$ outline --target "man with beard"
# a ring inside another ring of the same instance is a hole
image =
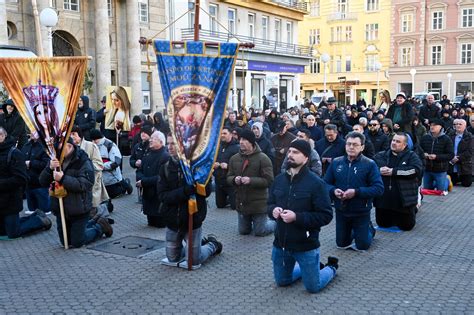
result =
[[[159,177],[160,166],[167,161],[169,157],[165,147],[166,139],[163,133],[159,131],[155,131],[151,136],[149,142],[149,149],[142,157],[141,167],[137,171],[136,178],[137,176],[136,187],[141,188],[143,192],[142,196],[143,208],[143,212],[147,217],[147,221],[149,226],[161,228],[166,226],[163,217],[159,214],[160,201],[156,190]]]
[[[330,223],[332,219],[332,212],[330,200],[328,194],[320,192],[327,191],[324,182],[307,168],[308,160],[311,154],[311,148],[308,142],[303,140],[296,140],[290,144],[288,152],[288,171],[277,176],[274,184],[270,190],[267,209],[268,216],[277,223],[273,245],[272,256],[275,283],[279,286],[287,286],[302,278],[305,289],[311,293],[316,293],[323,289],[335,277],[338,267],[338,259],[330,256],[327,264],[320,270],[320,250],[319,233],[322,227]]]
[[[93,109],[89,107],[89,98],[86,96],[81,96],[78,105],[78,109],[76,113],[76,117],[73,123],[79,127],[85,140],[90,141],[90,130],[95,129],[96,121],[96,113]]]
[[[311,153],[308,162],[308,168],[317,175],[321,178],[322,172],[322,165],[320,157],[316,150],[314,148],[314,141],[310,137],[310,131],[305,128],[303,128],[297,132],[297,138],[293,142],[299,139],[306,141],[310,144],[311,149]],[[288,160],[288,154],[282,164],[281,171],[282,173],[286,171],[289,167]]]
[[[274,175],[275,176],[280,173],[281,167],[286,155],[288,149],[290,144],[297,137],[287,131],[288,128],[285,122],[280,122],[276,130],[276,134],[271,137],[271,142],[275,150],[275,157],[273,165]]]
[[[221,133],[221,141],[217,158],[214,166],[214,170],[213,174],[215,179],[215,199],[217,208],[225,208],[229,203],[232,210],[236,209],[235,201],[235,193],[232,185],[227,184],[227,176],[229,165],[229,161],[231,157],[239,152],[239,146],[237,141],[233,140],[232,132],[228,126],[224,126]]]
[[[374,202],[376,210],[376,221],[379,226],[386,228],[396,226],[402,230],[409,231],[415,226],[416,220],[416,207],[418,200],[418,195],[419,179],[423,169],[422,163],[415,152],[408,149],[408,136],[403,133],[398,133],[393,137],[390,149],[383,152],[379,152],[374,159],[378,166],[384,183],[384,193],[381,197],[377,197]]]
[[[236,197],[236,207],[238,214],[238,224],[239,234],[244,235],[248,235],[254,230],[255,236],[265,236],[273,232],[274,228],[274,222],[270,222],[266,215],[266,202],[268,194],[268,190],[274,179],[271,161],[261,150],[256,142],[254,132],[244,129],[240,135],[240,151],[229,160],[229,171],[227,175],[227,183],[234,186]]]
[[[322,164],[322,174],[324,175],[327,169],[334,158],[345,155],[345,142],[343,138],[338,135],[337,125],[329,124],[324,127],[325,137],[316,142],[315,148],[320,156]]]
[[[387,150],[388,149],[390,144],[389,143],[388,137],[383,132],[380,128],[380,124],[378,120],[376,119],[372,119],[369,124],[369,128],[368,137],[374,146],[375,152],[376,153]]]

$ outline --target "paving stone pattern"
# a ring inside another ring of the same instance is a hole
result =
[[[323,229],[320,235],[323,263],[330,254],[340,258],[340,266],[337,277],[328,287],[318,294],[308,294],[300,281],[290,287],[278,288],[273,281],[271,258],[272,237],[239,236],[237,232],[237,213],[228,209],[216,209],[213,195],[209,200],[209,211],[204,226],[204,234],[215,233],[224,245],[223,253],[203,265],[199,270],[190,272],[182,269],[163,266],[158,263],[165,256],[163,248],[137,258],[99,252],[86,247],[66,251],[60,246],[55,224],[51,230],[17,240],[0,242],[0,314],[197,314],[299,314],[322,313],[327,314],[362,313],[385,314],[474,314],[474,188],[457,188],[446,197],[427,196],[418,217],[417,225],[412,232],[394,233],[378,231],[372,247],[366,252],[336,249],[334,221]],[[96,243],[106,242],[128,236],[140,236],[164,241],[164,230],[147,227],[134,191],[132,195],[114,199],[115,210],[111,216],[115,219],[114,234],[111,239],[104,238]],[[134,179],[134,173],[127,166],[126,175]]]

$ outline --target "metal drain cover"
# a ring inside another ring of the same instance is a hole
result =
[[[136,258],[143,255],[148,253],[165,247],[165,241],[158,240],[134,236],[127,236],[122,238],[94,246],[88,247],[90,249],[113,254]]]

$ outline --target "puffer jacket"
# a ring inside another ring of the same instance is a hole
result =
[[[50,159],[40,141],[31,140],[25,144],[21,150],[24,155],[26,161],[30,161],[29,167],[27,170],[29,178],[27,187],[30,189],[36,189],[41,187],[39,181],[39,177],[42,171],[49,163]]]
[[[422,137],[420,144],[421,148],[424,153],[437,155],[435,160],[425,159],[426,163],[426,171],[433,172],[447,172],[449,167],[449,162],[454,156],[454,147],[453,143],[449,137],[442,131],[437,137],[436,137],[429,133]]]
[[[90,131],[95,128],[96,122],[96,113],[89,105],[89,98],[86,96],[81,96],[83,103],[82,108],[78,108],[76,113],[76,117],[74,123],[81,129],[83,136],[86,140],[90,140]]]
[[[369,214],[372,207],[373,198],[381,196],[384,191],[384,187],[380,172],[374,161],[361,154],[357,159],[351,162],[346,156],[335,158],[330,165],[325,175],[324,180],[329,186],[330,197],[334,200],[335,209],[347,216],[355,216]],[[343,201],[334,196],[334,190],[338,188],[344,191],[348,189],[355,189],[355,196],[351,199]]]
[[[13,149],[17,140],[9,136],[4,142],[0,143],[0,216],[4,216],[19,213],[23,208],[23,193],[27,184],[28,178],[25,162],[25,158],[23,153],[17,149]],[[10,162],[7,163],[9,153],[10,151]]]
[[[286,172],[278,175],[270,189],[269,194],[267,210],[268,215],[271,219],[275,220],[272,213],[275,207],[292,210],[296,215],[296,221],[287,224],[280,219],[277,220],[277,226],[275,232],[275,239],[273,245],[279,248],[295,251],[306,251],[318,248],[320,247],[319,236],[319,232],[322,226],[329,224],[333,216],[329,195],[325,193],[326,189],[324,181],[311,172],[305,165],[298,174],[292,176]]]
[[[227,176],[227,183],[234,186],[236,195],[236,203],[237,211],[243,214],[259,214],[266,213],[266,205],[268,193],[268,189],[274,181],[273,168],[270,159],[263,153],[258,145],[255,145],[254,151],[247,155],[241,151],[230,159],[229,166],[229,170]],[[250,177],[250,184],[246,185],[235,185],[235,176]]]
[[[0,116],[0,126],[4,128],[7,132],[9,137],[12,137],[14,140],[18,149],[21,149],[27,141],[27,134],[26,125],[15,106],[13,112],[9,114],[6,108],[7,104],[4,104],[3,109],[4,114]]]
[[[92,188],[94,184],[94,170],[92,162],[84,151],[75,146],[69,159],[65,159],[62,165],[66,164],[63,170],[64,175],[60,183],[63,185],[67,192],[67,196],[63,198],[65,214],[66,218],[79,218],[88,217],[92,207]],[[39,178],[40,184],[44,187],[48,187],[53,180],[53,172],[48,165],[41,173]],[[54,214],[58,217],[60,210],[58,198],[51,197],[51,208]]]

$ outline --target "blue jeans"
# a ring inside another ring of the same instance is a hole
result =
[[[25,193],[26,195],[28,209],[31,211],[36,211],[34,210],[39,209],[46,213],[51,211],[50,208],[50,198],[48,190],[48,188],[38,188],[36,189],[26,189]]]
[[[83,218],[75,219],[70,219],[66,218],[66,225],[68,241],[69,245],[73,247],[78,248],[85,244],[89,244],[102,236],[103,232],[102,227],[93,220],[91,220],[87,217]],[[56,216],[57,222],[57,229],[60,240],[64,246],[63,232],[62,228],[60,215]]]
[[[34,214],[24,217],[19,218],[19,214],[15,214],[3,216],[0,216],[0,236],[6,235],[10,238],[16,238],[30,233],[35,231],[44,229],[45,225],[35,212]]]
[[[188,235],[187,230],[174,231],[168,228],[166,230],[166,255],[169,262],[178,262],[187,257],[188,253],[187,246],[185,248],[183,245],[183,239],[187,244],[188,240]],[[193,230],[193,249],[192,247],[193,255],[193,265],[198,265],[204,262],[215,253],[216,249],[213,244],[209,243],[201,246],[202,232],[202,228],[198,228]]]
[[[276,224],[276,222],[269,220],[267,214],[249,214],[249,215],[238,213],[238,226],[239,234],[243,235],[247,235],[251,233],[252,229],[252,223],[255,236],[265,236],[270,234],[274,232]]]
[[[352,217],[346,216],[340,212],[336,210],[336,243],[338,247],[346,247],[350,245],[354,239],[357,249],[361,250],[365,250],[369,248],[372,242],[373,238],[373,232],[369,225],[370,219],[370,213],[365,215],[358,216]]]
[[[449,183],[447,179],[447,172],[431,172],[425,171],[423,177],[423,188],[428,189],[435,189],[441,191],[447,191]]]
[[[295,252],[282,249],[274,246],[272,252],[272,258],[275,282],[279,286],[287,286],[302,278],[305,289],[311,293],[316,293],[323,289],[336,276],[336,270],[331,267],[325,267],[320,270],[320,248],[303,252]],[[298,265],[295,265],[297,261]]]

